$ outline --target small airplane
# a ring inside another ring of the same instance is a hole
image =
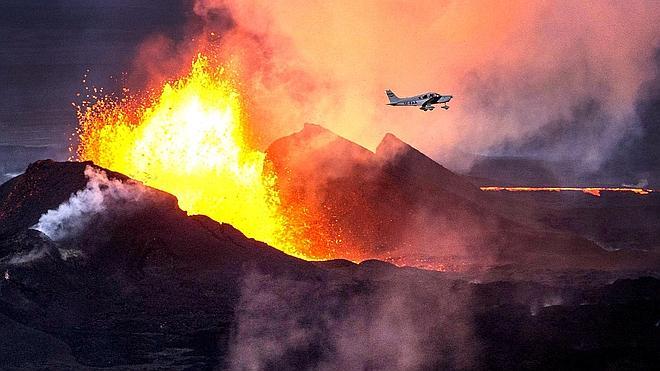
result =
[[[385,90],[389,100],[388,106],[420,106],[420,109],[424,111],[430,111],[434,109],[434,104],[443,104],[441,107],[446,110],[450,107],[446,104],[454,97],[450,95],[443,95],[433,92],[423,94],[416,96],[401,98],[397,97],[391,90]]]

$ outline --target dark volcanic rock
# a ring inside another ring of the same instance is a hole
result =
[[[104,366],[161,362],[169,357],[172,363],[162,363],[161,367],[170,367],[179,362],[214,364],[212,356],[225,351],[234,304],[240,294],[241,275],[248,270],[308,280],[319,279],[325,272],[309,263],[286,255],[280,251],[248,238],[229,225],[220,224],[202,216],[189,216],[178,208],[174,196],[142,186],[146,194],[139,203],[112,205],[77,235],[55,242],[39,231],[29,229],[50,209],[54,209],[76,192],[86,187],[85,168],[91,163],[61,163],[42,161],[30,166],[25,173],[0,187],[0,202],[2,206],[0,250],[0,286],[0,312],[36,330],[27,333],[34,342],[52,342],[51,348],[66,342],[77,361],[90,366]],[[28,365],[30,361],[20,357],[15,361],[7,359],[6,365]],[[126,182],[126,176],[107,171],[108,177]],[[57,342],[40,333],[44,331],[55,334]],[[207,347],[214,349],[209,356]],[[141,344],[135,348],[130,344]]]
[[[56,241],[31,228],[43,214],[87,186],[84,169],[92,164],[41,162],[30,167],[25,174],[0,187],[0,204],[6,207],[0,227],[4,234],[0,241],[0,369],[77,369],[106,368],[129,369],[500,369],[525,368],[649,369],[657,364],[660,285],[655,277],[621,280],[608,284],[593,274],[555,273],[543,282],[493,282],[477,284],[451,279],[445,273],[402,268],[372,259],[356,265],[348,261],[306,262],[286,255],[262,243],[246,238],[240,231],[202,216],[189,216],[177,207],[175,198],[132,182],[119,174],[108,172],[108,176],[140,189],[146,197],[110,205],[81,231]]]
[[[6,316],[0,313],[0,367],[5,368],[45,369],[82,368],[73,355],[70,347],[63,341],[54,336],[42,331],[37,330],[17,322]]]
[[[458,199],[463,198],[479,203],[483,198],[483,193],[466,178],[452,172],[411,146],[402,141],[392,134],[388,133],[384,137],[374,153],[382,162],[386,171],[403,178],[401,182],[410,187],[422,187],[416,190],[412,189],[403,190],[407,192],[413,192],[417,193],[421,190],[441,190],[452,194]]]
[[[295,205],[284,210],[300,220],[300,209],[308,212],[301,218],[308,224],[313,245],[311,255],[321,256],[328,251],[335,251],[334,257],[356,260],[374,258],[385,259],[408,265],[433,266],[432,260],[446,269],[469,269],[509,264],[540,269],[590,268],[603,269],[654,267],[660,262],[658,255],[642,256],[635,252],[607,252],[593,242],[569,231],[555,230],[528,216],[537,212],[534,206],[495,200],[474,186],[468,178],[455,174],[391,134],[386,135],[374,153],[317,125],[306,124],[300,132],[277,140],[267,149],[268,158],[277,177],[283,205]]]

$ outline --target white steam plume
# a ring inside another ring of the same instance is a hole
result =
[[[67,201],[59,205],[57,209],[48,211],[41,216],[37,224],[31,228],[45,234],[54,241],[62,240],[77,235],[92,221],[93,217],[102,213],[114,205],[136,202],[143,198],[146,188],[140,184],[133,181],[124,182],[114,179],[109,179],[106,173],[87,165],[84,173],[88,180],[86,188],[71,195]]]

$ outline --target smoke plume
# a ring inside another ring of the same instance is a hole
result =
[[[252,271],[244,277],[241,288],[241,298],[236,311],[236,328],[230,342],[228,367],[238,370],[256,370],[285,368],[330,370],[347,369],[409,370],[443,368],[464,368],[470,365],[471,351],[476,345],[471,329],[472,314],[469,309],[469,298],[453,290],[447,282],[424,286],[413,283],[407,278],[383,275],[380,282],[371,284],[348,282],[330,284],[321,282],[272,276]],[[463,358],[457,357],[451,347],[460,347]]]
[[[38,222],[33,228],[43,233],[53,240],[58,241],[74,237],[81,232],[101,214],[110,208],[121,207],[125,213],[140,206],[137,204],[144,196],[146,188],[140,184],[133,181],[124,182],[114,179],[109,179],[104,171],[87,166],[84,173],[88,180],[86,188],[72,194],[68,200],[59,205],[57,209],[50,210],[41,216]]]
[[[597,169],[621,140],[634,132],[638,121],[635,111],[637,91],[653,70],[652,54],[660,39],[660,28],[656,27],[660,11],[658,2],[573,2],[569,1],[496,3],[477,1],[423,2],[419,3],[358,1],[349,2],[305,1],[290,2],[210,0],[196,0],[193,12],[205,21],[204,33],[219,32],[218,42],[226,58],[238,62],[248,94],[254,101],[250,108],[253,122],[265,143],[297,129],[304,122],[316,122],[372,150],[386,132],[394,132],[404,140],[441,161],[453,161],[454,167],[466,166],[464,153],[508,153],[571,161],[586,170]],[[388,87],[401,96],[432,90],[454,95],[450,111],[429,113],[410,108],[387,107],[384,92]],[[231,21],[218,22],[231,16]]]

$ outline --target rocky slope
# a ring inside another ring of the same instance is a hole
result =
[[[302,218],[311,228],[312,239],[317,247],[312,253],[322,257],[325,251],[337,252],[334,256],[352,259],[378,258],[411,265],[456,269],[482,268],[511,264],[528,268],[584,269],[588,268],[605,269],[640,267],[660,263],[656,254],[650,258],[639,252],[606,252],[595,243],[568,230],[554,229],[528,215],[539,212],[535,204],[512,203],[484,194],[466,178],[450,171],[391,134],[386,135],[374,153],[319,126],[307,124],[301,131],[275,141],[268,149],[268,158],[277,177],[283,204],[290,206],[286,210],[300,219],[299,210],[307,211]]]
[[[178,208],[174,197],[138,184],[120,174],[96,168],[91,163],[61,163],[41,161],[31,165],[23,175],[0,187],[0,368],[95,369],[342,369],[485,369],[586,367],[591,368],[649,368],[658,362],[657,314],[660,307],[660,282],[653,278],[615,280],[623,275],[603,272],[557,273],[534,283],[490,274],[474,277],[397,267],[371,259],[358,265],[347,261],[311,263],[287,256],[268,246],[247,238],[230,226],[199,216],[189,216]]]

